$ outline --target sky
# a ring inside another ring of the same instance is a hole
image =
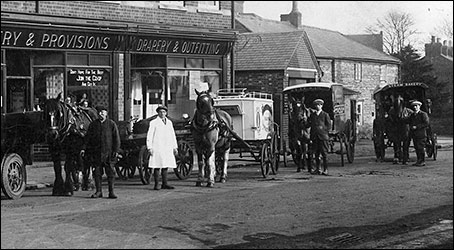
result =
[[[311,26],[340,32],[347,35],[354,34],[366,34],[365,28],[374,25],[378,19],[382,19],[388,11],[393,10],[411,14],[415,22],[414,28],[419,33],[414,37],[415,41],[414,47],[421,53],[424,47],[424,43],[430,43],[432,34],[437,37],[436,28],[441,26],[444,19],[449,20],[453,20],[453,1],[298,1],[298,9],[302,14],[302,19],[303,25]],[[292,1],[244,1],[244,13],[254,13],[264,18],[274,20],[280,21],[280,15],[290,13],[292,9]],[[440,37],[441,41],[449,39],[445,37]]]

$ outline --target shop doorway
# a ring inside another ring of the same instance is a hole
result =
[[[165,91],[164,84],[165,86],[164,78],[161,72],[153,72],[153,74],[149,75],[142,76],[142,83],[143,107],[142,105],[143,113],[143,118],[145,119],[150,117],[156,114],[156,108],[160,105],[165,103]]]
[[[23,112],[32,110],[31,106],[30,95],[30,79],[26,78],[21,79],[9,78],[7,81],[7,91],[6,89],[7,95],[6,99],[7,101],[7,113],[12,113]]]

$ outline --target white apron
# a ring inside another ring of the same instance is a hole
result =
[[[149,159],[148,168],[176,168],[176,162],[173,150],[177,148],[177,142],[172,122],[168,119],[166,119],[166,124],[164,124],[163,120],[159,117],[154,120],[150,122],[148,131],[146,144],[148,149],[152,148],[153,154]]]

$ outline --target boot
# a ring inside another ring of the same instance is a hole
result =
[[[159,184],[159,170],[157,169],[155,169],[153,170],[154,184],[155,182],[154,186],[154,190],[158,190],[160,189]]]
[[[327,161],[326,157],[323,157],[323,170],[322,175],[328,175],[327,165]]]
[[[101,198],[103,196],[102,193],[102,188],[101,184],[102,178],[101,176],[96,176],[95,179],[96,192],[90,196],[92,197],[90,198]]]
[[[321,174],[320,167],[320,158],[318,157],[317,156],[315,160],[316,162],[315,170],[311,173],[314,174]]]
[[[168,186],[167,179],[167,171],[168,173],[167,169],[164,170],[163,168],[162,173],[162,184],[161,188],[164,189],[174,189],[174,187],[169,185]]]
[[[109,195],[108,197],[112,199],[116,199],[117,197],[114,193],[113,188],[114,190],[114,179],[115,178],[111,177],[109,178],[108,179],[108,185]]]

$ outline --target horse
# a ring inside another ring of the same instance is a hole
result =
[[[296,165],[297,165],[297,172],[300,172],[305,169],[305,165],[307,164],[308,170],[310,173],[311,169],[311,155],[309,151],[310,139],[310,127],[308,121],[310,114],[310,109],[305,106],[304,101],[305,98],[297,99],[291,96],[291,110],[289,118],[289,139],[290,147],[292,150],[292,155]]]
[[[44,122],[48,126],[46,130],[46,140],[49,146],[49,150],[53,163],[55,177],[52,194],[54,196],[72,196],[74,192],[78,190],[80,183],[79,172],[83,172],[84,183],[82,183],[83,190],[88,188],[83,187],[87,184],[90,166],[84,166],[84,159],[80,156],[80,152],[84,145],[84,137],[88,129],[89,124],[94,120],[98,118],[97,112],[91,108],[80,108],[79,110],[67,103],[61,102],[61,93],[56,98],[46,99],[43,105]],[[63,152],[65,155],[65,182],[62,176],[61,155]]]
[[[230,148],[231,148],[231,132],[233,128],[232,118],[228,113],[222,110],[214,108],[214,101],[210,94],[210,90],[200,92],[196,90],[194,91],[197,95],[196,104],[196,109],[191,124],[191,130],[194,140],[198,163],[198,178],[195,186],[202,186],[203,181],[207,180],[207,187],[213,187],[214,185],[216,172],[215,159],[218,158],[218,163],[222,165],[221,170],[220,182],[224,183],[227,178],[227,171]]]
[[[393,164],[397,164],[400,162],[406,166],[409,159],[410,134],[409,119],[413,112],[410,108],[405,107],[404,100],[399,94],[397,97],[392,97],[393,101],[392,106],[388,112],[388,121],[386,127],[387,132],[388,130],[388,139],[392,141],[394,153]]]

